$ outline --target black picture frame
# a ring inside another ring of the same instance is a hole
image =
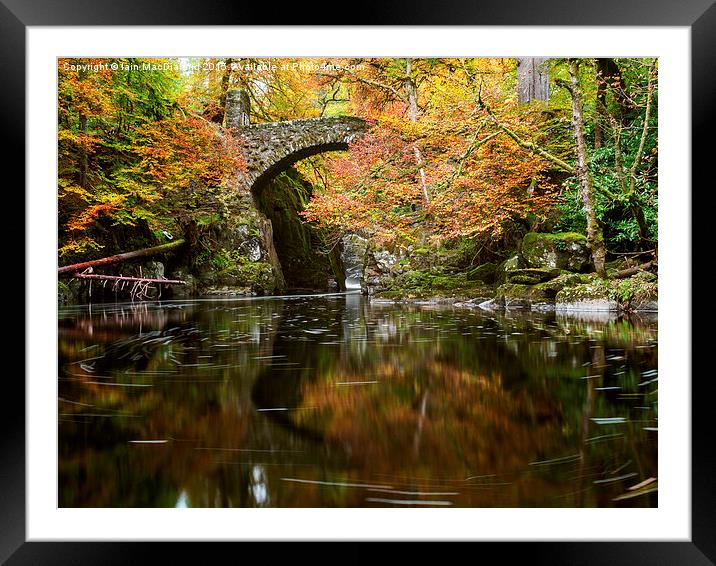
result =
[[[0,0],[0,118],[4,137],[11,142],[4,151],[4,171],[23,171],[25,144],[25,85],[25,35],[27,26],[156,25],[307,25],[349,23],[353,25],[443,25],[686,26],[692,31],[692,188],[684,187],[685,199],[713,186],[712,175],[707,176],[711,156],[716,86],[716,7],[711,0],[593,0],[568,3],[558,0],[507,2],[456,0],[438,3],[426,0],[393,0],[371,7],[361,4],[348,6],[348,15],[339,16],[333,7],[329,10],[298,6],[266,13],[266,5],[242,3],[224,3],[219,0],[127,1],[94,0],[90,3],[79,0]],[[581,542],[463,543],[482,545],[468,551],[472,557],[499,556],[500,562],[509,563],[519,560],[539,564],[622,564],[633,566],[644,564],[716,564],[716,458],[710,441],[713,431],[709,373],[692,374],[692,537],[690,542]],[[145,563],[157,551],[165,564],[176,560],[204,563],[208,557],[206,544],[218,546],[214,543],[110,542],[25,542],[25,405],[25,386],[14,366],[6,368],[2,398],[7,400],[0,416],[0,562],[13,566],[25,564],[116,564]],[[377,555],[376,542],[347,542],[325,556],[364,561]],[[271,561],[297,557],[300,542],[272,543]],[[401,561],[425,555],[424,544],[413,544],[403,550]],[[25,265],[24,251],[14,246],[5,260],[14,266]],[[704,338],[697,337],[695,325],[692,330],[692,353],[709,351]],[[22,180],[6,184],[5,199],[25,185]],[[694,285],[681,306],[691,311],[691,296],[704,289]],[[21,293],[25,305],[32,300],[21,288],[12,290],[14,302]],[[707,219],[692,215],[692,226],[708,225]],[[221,550],[234,554],[233,543],[222,543]],[[707,213],[706,206],[692,207],[692,213]],[[691,274],[684,274],[685,286],[691,285]],[[7,322],[17,328],[17,318]],[[30,215],[22,200],[20,206]]]

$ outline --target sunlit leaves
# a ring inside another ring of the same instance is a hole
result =
[[[418,87],[418,119],[408,119],[408,99],[405,93],[406,67],[404,60],[368,60],[365,74],[342,76],[353,88],[353,107],[375,122],[375,126],[360,140],[352,144],[349,155],[330,160],[330,189],[314,196],[305,217],[323,226],[348,231],[361,231],[381,242],[416,239],[421,232],[438,241],[463,237],[499,235],[505,223],[539,212],[551,204],[551,187],[543,180],[547,165],[542,160],[515,148],[513,143],[497,131],[477,105],[477,96],[489,97],[504,119],[516,130],[534,134],[538,122],[531,117],[517,115],[512,109],[513,94],[504,92],[504,77],[509,66],[502,60],[486,60],[477,64],[472,60],[415,60],[411,67],[411,78]],[[425,175],[430,201],[426,202],[420,188],[420,171]],[[416,160],[415,147],[420,149],[422,159],[420,165]]]
[[[221,187],[243,166],[238,143],[217,126],[191,114],[178,103],[179,77],[176,66],[161,60],[124,59],[60,59],[58,63],[59,117],[58,143],[59,171],[58,187],[60,230],[60,254],[79,254],[101,249],[106,238],[106,226],[117,224],[132,226],[141,223],[150,229],[173,228],[180,216],[176,212],[185,210],[182,191],[190,186]]]

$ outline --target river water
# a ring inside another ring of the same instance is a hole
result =
[[[657,505],[657,318],[618,317],[602,313],[565,317],[553,313],[485,312],[443,306],[375,304],[354,293],[329,295],[94,305],[59,309],[58,433],[59,437],[59,507],[597,507]]]

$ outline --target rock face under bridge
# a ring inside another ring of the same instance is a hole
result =
[[[348,144],[365,131],[367,126],[365,121],[359,118],[347,116],[295,120],[235,127],[234,133],[243,143],[247,171],[239,177],[239,190],[254,190],[274,176],[302,159],[321,153],[348,149]]]

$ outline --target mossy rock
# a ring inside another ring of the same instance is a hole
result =
[[[495,280],[498,283],[503,283],[507,281],[509,274],[513,271],[526,267],[524,262],[520,256],[516,254],[499,264],[496,271]]]
[[[539,278],[526,275],[508,275],[508,282],[511,283],[521,284],[528,285],[534,285],[540,282]]]
[[[507,273],[507,281],[513,283],[531,284],[532,285],[553,279],[561,274],[561,269],[539,268],[524,268],[522,269],[513,270]]]
[[[481,281],[490,284],[495,282],[497,267],[495,263],[488,262],[477,267],[467,273],[467,281]]]
[[[613,297],[628,310],[647,311],[658,311],[658,279],[655,273],[647,272],[640,272],[629,278],[616,280],[610,282]]]
[[[619,310],[619,304],[614,298],[612,290],[608,281],[601,280],[595,277],[588,282],[567,286],[560,290],[555,297],[556,307],[557,311],[615,311]]]
[[[544,292],[532,285],[521,284],[517,283],[507,283],[497,287],[494,303],[503,305],[507,309],[531,309],[535,303],[549,303],[550,299]]]
[[[510,299],[549,300],[549,296],[541,289],[533,285],[514,283],[506,283],[498,287],[495,292],[495,296],[499,298]]]
[[[537,284],[536,287],[545,293],[549,297],[553,298],[556,297],[557,293],[567,286],[571,286],[579,284],[585,281],[586,277],[583,275],[566,271],[562,271],[559,276],[551,280]]]
[[[565,269],[578,272],[584,272],[592,270],[591,255],[586,237],[582,234],[571,232],[554,234],[530,232],[524,236],[521,248],[521,256],[528,267],[539,268]]]
[[[412,270],[398,275],[393,278],[381,278],[378,284],[379,288],[375,290],[374,294],[382,298],[400,299],[405,298],[415,298],[441,296],[483,295],[487,293],[483,283],[479,281],[468,281],[465,274],[454,274],[438,273],[427,271]]]
[[[211,269],[203,273],[200,273],[201,287],[212,288],[247,289],[252,292],[265,293],[272,293],[279,287],[277,275],[271,263],[260,261],[252,261],[248,258],[239,254],[235,251],[227,252],[221,249],[221,252],[214,255],[210,260]],[[231,294],[235,294],[238,292],[233,290]]]
[[[77,299],[76,293],[70,286],[67,282],[60,280],[58,282],[58,305],[62,306],[67,305],[73,304]]]

